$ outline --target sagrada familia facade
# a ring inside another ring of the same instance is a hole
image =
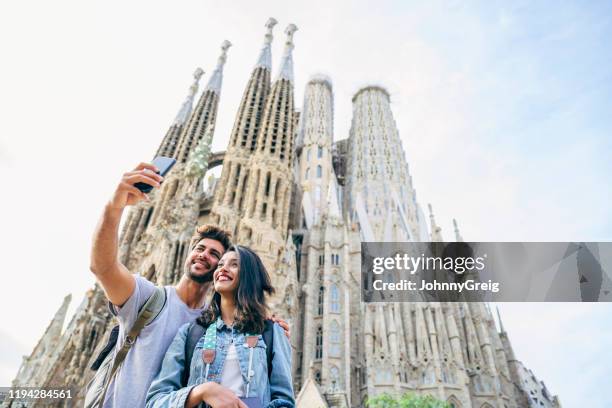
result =
[[[294,106],[293,39],[297,26],[287,26],[284,52],[279,69],[272,81],[271,48],[275,19],[267,21],[263,47],[249,76],[225,152],[210,152],[222,86],[223,70],[231,43],[224,41],[217,65],[196,102],[202,70],[197,69],[187,97],[156,153],[178,159],[159,191],[151,192],[151,200],[133,207],[125,220],[120,240],[120,259],[128,268],[161,285],[173,284],[181,277],[190,237],[197,224],[214,223],[232,232],[236,243],[250,246],[261,256],[271,275],[277,293],[269,300],[274,312],[288,320],[292,328],[294,383],[299,408],[364,407],[367,397],[383,393],[398,395],[407,392],[430,394],[456,408],[561,407],[557,398],[516,358],[504,326],[497,327],[488,303],[362,303],[360,293],[361,241],[442,241],[441,229],[437,226],[430,206],[428,220],[419,204],[390,105],[389,93],[381,86],[367,86],[354,93],[351,131],[348,139],[333,141],[334,95],[331,79],[315,75],[306,84],[301,112]],[[30,356],[25,357],[13,385],[75,387],[77,404],[93,372],[89,368],[113,323],[102,290],[97,286],[89,291],[63,333],[63,326],[70,297],[66,299]],[[209,169],[222,165],[220,177],[206,176]],[[455,240],[462,240],[455,222]]]

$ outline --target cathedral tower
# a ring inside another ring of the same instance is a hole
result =
[[[425,222],[419,218],[415,195],[408,166],[390,106],[390,96],[386,90],[377,86],[369,86],[358,91],[353,98],[353,115],[349,141],[349,157],[347,182],[348,192],[348,207],[353,219],[358,221],[362,230],[362,236],[365,241],[383,241],[392,242],[427,240]]]
[[[323,76],[314,76],[306,86],[297,144],[300,152],[299,163],[299,172],[300,184],[303,191],[303,204],[305,220],[307,227],[320,222],[321,216],[329,210],[327,198],[331,182],[335,183],[332,165],[331,152],[333,129],[333,97],[331,80]],[[340,217],[340,211],[337,207],[333,209]],[[333,188],[337,195],[337,185]],[[332,201],[337,205],[337,198]]]
[[[255,150],[266,99],[270,91],[271,63],[271,45],[273,37],[272,31],[277,22],[274,18],[270,18],[265,25],[267,30],[263,46],[242,97],[230,138],[219,183],[219,187],[216,192],[212,211],[215,222],[236,235],[238,218],[244,214],[244,191],[248,182],[250,157]]]
[[[226,40],[221,44],[222,51],[215,69],[200,97],[196,107],[191,116],[184,130],[180,136],[175,157],[178,163],[185,163],[192,149],[196,147],[209,126],[214,128],[220,95],[223,77],[223,70],[227,57],[227,51],[232,44]]]
[[[71,300],[71,295],[69,294],[64,299],[44,334],[35,347],[30,356],[24,357],[16,378],[13,384],[14,387],[23,386],[30,386],[34,384],[39,384],[44,375],[50,368],[49,360],[49,355],[56,357],[59,351],[58,346],[61,341],[62,329],[66,316],[67,310]]]
[[[184,129],[184,126],[192,111],[194,99],[199,87],[199,81],[204,72],[201,68],[197,68],[194,74],[194,81],[190,87],[189,92],[178,113],[165,136],[157,151],[156,156],[174,157],[176,151],[178,139],[181,133]]]
[[[279,72],[268,95],[256,146],[249,163],[249,174],[245,192],[246,208],[238,229],[237,240],[253,247],[261,257],[273,279],[273,285],[278,287],[275,276],[279,261],[283,255],[286,243],[290,201],[293,179],[293,153],[295,129],[293,87],[293,62],[292,58],[293,36],[297,28],[294,24],[290,24],[285,31],[287,38]]]
[[[358,301],[350,296],[358,293],[358,279],[350,274],[359,270],[351,261],[359,247],[359,236],[348,229],[341,212],[339,203],[340,191],[332,164],[333,120],[333,99],[332,84],[329,78],[319,75],[312,78],[306,86],[298,139],[298,162],[296,183],[301,186],[304,233],[301,250],[302,313],[300,314],[302,331],[297,333],[298,348],[297,367],[302,369],[295,373],[296,388],[301,388],[309,379],[306,372],[320,388],[322,396],[331,407],[351,407],[351,391],[357,384],[352,378],[351,366],[354,362],[352,356],[357,355],[356,342],[351,341],[355,327],[350,318],[358,313]]]

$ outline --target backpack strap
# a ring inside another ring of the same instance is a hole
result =
[[[104,402],[106,392],[112,379],[143,328],[157,317],[165,305],[166,299],[166,292],[164,288],[156,286],[154,291],[140,310],[136,320],[125,337],[122,346],[117,352],[114,359],[112,367],[106,381],[101,401]]]
[[[99,353],[96,359],[92,364],[90,368],[91,370],[96,371],[101,367],[102,363],[106,360],[107,356],[111,353],[117,343],[120,326],[116,324],[111,330],[108,337],[107,342],[103,349]]]
[[[274,332],[273,327],[274,323],[270,320],[265,320],[264,325],[264,331],[262,334],[263,339],[266,345],[266,352],[268,372],[268,378],[272,377],[271,376],[272,368],[272,362],[274,354],[273,347]]]
[[[191,362],[196,345],[198,341],[203,335],[205,331],[205,327],[200,324],[196,321],[193,321],[189,326],[188,330],[187,337],[185,344],[185,366],[183,371],[183,375],[181,381],[182,387],[186,387],[189,379]]]

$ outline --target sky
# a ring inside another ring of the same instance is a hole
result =
[[[612,51],[612,2],[396,1],[307,1],[227,2],[199,1],[120,1],[90,2],[58,0],[7,2],[0,4],[0,34],[3,60],[0,66],[0,169],[3,183],[0,218],[3,233],[0,237],[2,281],[0,303],[0,386],[11,383],[23,355],[32,349],[66,294],[73,293],[72,312],[94,280],[88,268],[91,234],[104,205],[123,172],[151,158],[186,95],[196,66],[204,68],[203,86],[214,68],[222,40],[231,40],[212,150],[224,150],[241,96],[263,41],[265,20],[272,15],[278,20],[273,47],[273,77],[278,69],[284,40],[283,29],[290,23],[297,24],[294,55],[296,106],[301,106],[305,84],[311,75],[323,72],[333,80],[335,141],[348,137],[352,115],[351,98],[360,87],[377,83],[390,91],[392,106],[420,204],[431,203],[444,236],[452,240],[452,218],[456,218],[466,241],[608,241],[612,239],[612,188],[608,178],[612,171]],[[612,407],[612,398],[604,392],[612,372],[612,307],[608,304],[502,304],[499,308],[518,357],[561,398],[564,407]]]

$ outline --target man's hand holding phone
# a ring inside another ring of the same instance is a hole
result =
[[[149,201],[148,196],[143,192],[133,185],[137,183],[144,183],[155,188],[160,186],[161,182],[163,181],[163,177],[158,173],[159,169],[152,164],[146,163],[140,163],[134,170],[124,173],[122,177],[121,181],[117,187],[109,204],[113,209],[122,210],[127,206],[134,205],[143,200]]]

